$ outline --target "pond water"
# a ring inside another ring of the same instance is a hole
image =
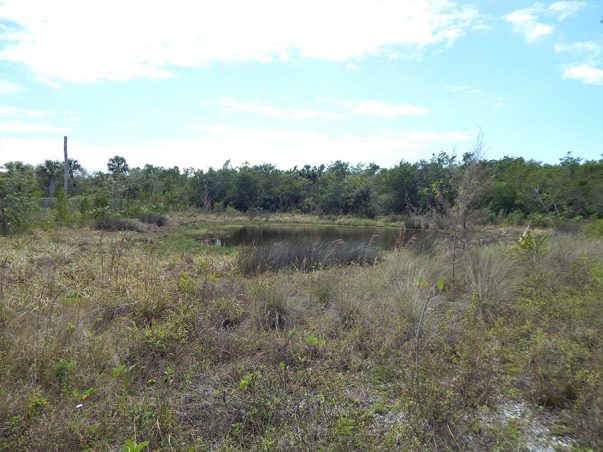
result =
[[[400,235],[399,230],[390,228],[350,227],[326,226],[253,225],[237,228],[233,228],[215,239],[216,246],[247,246],[247,252],[243,254],[240,263],[243,273],[255,273],[289,267],[304,271],[333,265],[348,264],[352,262],[365,263],[373,263],[381,250],[393,248],[399,244]]]
[[[341,241],[383,249],[391,249],[396,245],[399,234],[399,230],[391,228],[361,227],[321,226],[291,225],[252,225],[232,229],[221,235],[216,243],[219,246],[236,246],[243,245],[260,246],[288,242],[296,243],[303,242],[326,242]]]

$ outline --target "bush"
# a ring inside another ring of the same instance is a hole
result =
[[[231,206],[227,206],[224,212],[226,215],[231,216],[240,216],[241,214],[242,213],[235,208]]]
[[[587,224],[584,228],[584,233],[590,236],[599,237],[603,237],[603,220],[597,220]]]
[[[104,208],[109,206],[109,201],[107,196],[101,193],[97,193],[94,197],[93,206],[96,209]]]
[[[101,216],[94,221],[93,225],[94,229],[100,230],[113,231],[140,231],[140,227],[134,222],[122,219],[118,217],[112,216]]]
[[[527,216],[527,222],[533,227],[549,228],[553,226],[553,222],[552,218],[548,215],[543,214],[539,213],[532,213]]]
[[[55,219],[56,223],[60,224],[65,225],[70,223],[72,219],[72,213],[67,201],[65,194],[62,191],[57,194],[57,203],[55,209]]]
[[[525,216],[523,212],[517,210],[510,212],[507,216],[507,222],[510,224],[515,226],[524,224]]]
[[[161,227],[167,225],[168,222],[167,217],[160,215],[148,213],[140,214],[133,216],[143,223],[148,224],[152,224]]]
[[[32,204],[32,194],[33,188],[32,179],[28,173],[26,168],[12,167],[5,173],[0,173],[0,234],[8,234],[23,229],[27,226],[26,215],[31,210]]]

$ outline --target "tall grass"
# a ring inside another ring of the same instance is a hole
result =
[[[512,303],[517,284],[516,271],[517,262],[509,255],[509,247],[504,245],[488,245],[471,250],[468,257],[466,275],[469,294],[478,304],[479,313],[485,318],[491,319],[501,312],[505,307]]]
[[[244,277],[237,271],[235,254],[219,254],[206,248],[160,250],[166,228],[142,234],[96,231],[78,228],[0,239],[0,450],[118,450],[126,440],[149,441],[153,450],[348,450],[365,449],[400,450],[481,450],[529,447],[535,439],[528,426],[532,419],[555,420],[556,426],[545,431],[578,448],[598,450],[603,446],[601,415],[602,336],[603,243],[560,234],[548,242],[536,262],[513,246],[477,245],[465,255],[456,291],[445,291],[426,308],[420,345],[420,359],[415,373],[415,334],[426,295],[417,286],[418,277],[431,281],[450,278],[450,256],[439,252],[421,253],[405,248],[388,252],[371,264],[328,267],[306,272],[278,272]],[[527,412],[517,421],[496,413],[508,401],[525,405]]]
[[[364,263],[373,263],[379,254],[380,247],[373,244],[370,240],[365,243],[340,240],[326,241],[300,238],[294,241],[278,242],[249,248],[241,254],[239,264],[241,272],[246,275],[252,275],[268,271],[276,271],[283,268],[290,268],[305,271],[314,270],[335,265],[345,265],[353,262]]]

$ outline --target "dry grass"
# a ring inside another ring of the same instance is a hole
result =
[[[514,299],[514,294],[517,284],[516,270],[517,262],[510,255],[508,246],[502,245],[489,245],[472,250],[468,256],[466,274],[468,288],[471,295],[478,304],[478,308],[482,316],[489,320],[499,315],[504,307],[509,305]]]
[[[603,244],[560,236],[539,259],[540,270],[536,272],[512,248],[489,245],[469,251],[462,281],[454,292],[445,290],[426,313],[419,368],[420,384],[414,387],[414,333],[426,293],[416,286],[418,276],[430,281],[449,278],[449,256],[420,254],[406,249],[390,252],[373,265],[340,266],[306,273],[289,271],[245,278],[236,271],[237,256],[196,247],[193,252],[160,247],[165,234],[173,234],[176,226],[166,226],[163,233],[109,233],[73,228],[0,239],[0,450],[117,450],[127,439],[148,440],[156,450],[211,449],[287,450],[298,449],[486,449],[495,447],[521,427],[510,425],[502,429],[481,422],[480,410],[495,409],[499,400],[510,395],[533,404],[572,411],[572,418],[564,427],[574,444],[595,449],[601,447],[600,422],[593,413],[601,413],[601,299]]]

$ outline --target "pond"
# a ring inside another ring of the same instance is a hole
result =
[[[289,267],[304,271],[335,265],[348,264],[353,262],[364,263],[373,263],[381,250],[393,248],[400,244],[400,230],[392,228],[324,226],[254,225],[231,229],[216,238],[215,244],[219,246],[246,246],[246,251],[242,253],[240,264],[243,273],[248,274],[277,270],[284,267]]]

